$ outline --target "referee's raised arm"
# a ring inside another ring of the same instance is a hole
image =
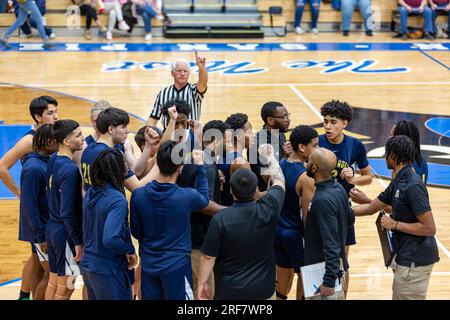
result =
[[[195,56],[196,64],[199,70],[199,78],[197,84],[197,89],[200,94],[204,94],[206,92],[207,88],[208,74],[206,68],[206,58],[204,57],[198,56],[198,52],[196,50],[195,52]]]

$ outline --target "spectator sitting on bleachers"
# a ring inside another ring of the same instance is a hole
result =
[[[407,19],[410,14],[423,16],[424,20],[424,37],[428,40],[434,40],[433,34],[432,11],[427,5],[427,0],[399,0],[398,4],[399,4],[398,10],[400,15],[400,28],[399,32],[402,39],[407,40],[408,39],[407,28]]]
[[[80,13],[82,16],[86,16],[86,27],[84,33],[84,35],[87,40],[91,40],[92,37],[90,29],[91,28],[92,20],[96,23],[100,30],[104,33],[108,30],[104,27],[100,20],[98,19],[96,7],[98,4],[98,0],[72,0],[74,4],[78,5],[80,9]]]
[[[433,27],[435,36],[437,33],[436,23],[436,19],[438,15],[438,13],[443,12],[448,16],[448,21],[447,38],[450,39],[450,0],[429,0],[429,3],[432,10]]]
[[[123,17],[121,6],[118,0],[103,0],[104,7],[105,9],[105,13],[109,14],[108,27],[108,31],[107,29],[106,36],[107,40],[112,40],[114,27],[115,27],[116,21],[118,21],[118,26],[120,30],[128,31],[130,28],[124,20]]]
[[[310,3],[309,4],[310,9],[311,13],[311,32],[315,34],[318,34],[319,32],[317,28],[317,23],[319,15],[320,0],[296,0],[295,23],[294,21],[295,32],[298,34],[302,34],[305,32],[301,27],[301,21],[306,2]]]
[[[37,28],[36,22],[30,17],[27,17],[29,18],[25,21],[21,27],[22,32],[24,32],[19,36],[26,38],[31,37],[32,35],[31,28],[29,27],[36,28]],[[38,8],[42,16],[43,17],[46,15],[46,0],[35,0]],[[47,36],[52,39],[55,38],[55,34],[53,33],[51,28],[46,27],[45,18],[42,19],[44,20],[43,21],[45,32]],[[19,5],[17,1],[18,0],[14,0],[13,2],[14,6],[14,12],[16,16],[17,17],[18,17],[19,11]]]
[[[134,4],[133,8],[135,9],[135,13],[142,16],[144,23],[145,30],[146,34],[145,36],[145,40],[148,41],[152,39],[151,28],[151,19],[154,18],[161,20],[164,19],[161,12],[162,6],[162,0],[132,0],[133,4]]]
[[[371,0],[341,0],[342,31],[344,36],[348,36],[349,34],[351,21],[353,13],[355,9],[356,5],[358,5],[359,10],[364,22],[365,32],[367,36],[373,36],[372,27],[372,19]]]

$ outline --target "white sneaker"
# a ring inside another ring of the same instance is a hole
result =
[[[316,28],[312,28],[311,31],[311,33],[316,34],[316,35],[319,34],[319,30]]]
[[[305,33],[305,31],[300,27],[296,27],[295,30],[296,33],[301,35]]]
[[[162,15],[157,15],[155,18],[158,20],[164,20],[164,16]]]
[[[106,33],[106,39],[110,41],[111,39],[112,41],[113,36],[112,32],[108,31]]]
[[[145,35],[145,41],[150,41],[152,39],[152,35],[153,34],[149,33]]]
[[[130,28],[123,19],[119,24],[118,26],[120,30],[126,31],[130,29]]]
[[[50,39],[54,39],[56,37],[55,33],[52,32],[49,36]]]

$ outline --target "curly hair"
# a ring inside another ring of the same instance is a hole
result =
[[[177,112],[180,113],[184,114],[188,117],[191,113],[191,108],[188,103],[184,100],[180,99],[175,99],[177,100],[170,100],[164,104],[161,110],[162,115],[168,118],[169,117],[169,113],[168,109],[175,105]]]
[[[246,114],[242,113],[237,113],[230,115],[225,121],[225,123],[229,125],[233,130],[243,129],[243,128],[248,121],[248,117]]]
[[[404,135],[399,135],[397,136],[392,136],[387,142],[385,148],[385,155],[386,159],[390,157],[397,165],[402,163],[404,164],[408,164],[413,162],[416,150],[415,149],[414,142],[408,137]]]
[[[290,135],[289,140],[294,151],[297,152],[300,144],[307,145],[309,144],[312,140],[313,139],[318,137],[318,132],[313,128],[309,126],[303,125],[299,125],[293,129]]]
[[[224,137],[226,130],[230,129],[230,126],[226,123],[221,120],[212,120],[208,122],[203,126],[203,135],[204,143],[209,143],[215,141],[215,136],[210,133],[205,135],[209,130],[214,130],[218,131],[222,134],[222,138]],[[212,140],[208,141],[210,137],[211,139]]]
[[[340,100],[332,100],[332,101],[325,103],[321,108],[321,115],[324,116],[328,116],[335,117],[342,120],[346,120],[350,123],[352,119],[353,113],[352,108],[348,103],[339,101]]]

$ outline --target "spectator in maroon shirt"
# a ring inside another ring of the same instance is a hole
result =
[[[427,0],[399,0],[398,2],[399,6],[398,9],[400,16],[400,35],[403,40],[408,40],[407,29],[407,19],[409,15],[416,15],[423,16],[424,20],[424,35],[425,39],[430,40],[434,40],[433,34],[434,32],[432,18],[432,11],[427,5]]]

